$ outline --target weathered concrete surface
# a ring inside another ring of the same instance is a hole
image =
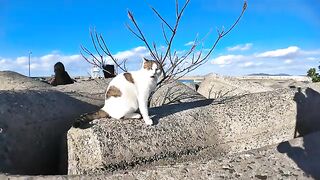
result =
[[[84,129],[70,129],[68,133],[68,148],[69,166],[68,170],[69,174],[88,174],[115,171],[150,163],[156,164],[162,160],[174,159],[174,163],[183,156],[203,154],[213,156],[226,153],[230,154],[277,143],[293,138],[295,132],[296,118],[301,115],[297,115],[297,105],[294,99],[295,92],[288,89],[261,93],[251,94],[238,97],[223,101],[215,101],[211,103],[210,100],[205,100],[174,105],[170,105],[151,109],[151,114],[154,115],[153,119],[159,121],[158,125],[150,127],[145,125],[141,120],[123,120],[105,119],[95,120],[92,127]],[[320,95],[316,93],[308,98],[319,99]],[[319,111],[311,112],[320,118]]]
[[[22,90],[29,89],[44,89],[52,87],[49,84],[38,81],[32,79],[15,72],[11,71],[0,71],[0,90],[19,90],[24,89]]]
[[[235,96],[252,93],[271,91],[275,89],[270,87],[264,86],[258,83],[247,81],[243,81],[238,79],[234,77],[215,75],[216,74],[211,74],[206,76],[204,80],[201,82],[197,91],[201,94],[207,98],[217,98]]]
[[[105,93],[106,90],[109,83],[112,79],[108,78],[110,79],[78,79],[75,83],[66,85],[53,87],[51,88],[62,92],[76,99],[92,104],[102,107],[104,103]]]
[[[54,174],[59,173],[58,170],[61,144],[65,138],[65,134],[71,126],[74,119],[84,112],[96,109],[96,107],[74,99],[60,92],[47,90],[39,91],[24,91],[0,91],[0,172],[5,172],[15,174]]]
[[[156,90],[151,99],[150,104],[151,107],[158,107],[165,104],[175,104],[185,102],[189,102],[206,99],[205,97],[198,93],[193,89],[182,83],[175,81],[174,81],[164,85],[160,88]]]
[[[241,81],[249,82],[258,84],[262,86],[269,87],[274,89],[285,88],[299,87],[303,87],[309,84],[313,84],[308,80],[311,78],[303,77],[294,77],[288,76],[288,78],[281,78],[277,77],[271,78],[273,77],[268,78],[250,77],[250,76],[245,78],[237,77],[236,78]]]
[[[232,155],[230,156],[216,158],[207,162],[192,162],[179,164],[168,166],[159,166],[138,171],[128,171],[124,173],[118,173],[103,177],[106,179],[320,179],[320,131],[303,137],[284,142],[279,144],[263,147],[263,148]]]
[[[92,179],[96,180],[109,179],[166,179],[164,180],[171,179],[320,179],[320,173],[319,169],[320,159],[320,132],[316,132],[306,136],[261,148],[227,156],[216,157],[206,161],[181,163],[164,166],[156,166],[135,170],[124,171],[112,174],[60,176],[10,176],[0,175],[0,179],[20,180],[24,179],[35,180],[53,180],[58,179],[63,180],[68,179],[72,180],[85,179]]]
[[[67,95],[61,92],[50,89],[51,86],[41,82],[33,80],[13,72],[1,72],[0,80],[3,84],[0,84],[0,172],[15,174],[56,174],[65,172],[66,168],[66,144],[66,133],[76,117],[83,113],[97,109],[98,107],[78,100]],[[60,166],[64,169],[59,170]]]

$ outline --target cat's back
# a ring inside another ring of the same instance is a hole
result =
[[[109,84],[108,88],[111,88],[109,87],[113,86],[117,88],[125,90],[125,89],[130,88],[134,88],[135,84],[134,75],[135,77],[135,72],[127,72],[119,74],[117,76],[113,78]]]

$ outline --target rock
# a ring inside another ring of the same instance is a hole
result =
[[[306,179],[320,179],[320,173],[319,169],[320,159],[320,132],[316,132],[305,136],[288,141],[245,152],[224,157],[219,160],[215,159],[204,162],[192,162],[184,163],[168,166],[158,166],[148,169],[138,170],[116,173],[104,176],[105,179],[185,179],[234,179],[238,178],[243,179]],[[242,159],[239,162],[238,159]]]
[[[302,76],[244,76],[240,76],[235,78],[238,79],[238,80],[248,82],[259,84],[262,86],[269,87],[274,88],[272,89],[287,88],[304,87],[312,82],[310,77]]]
[[[158,107],[165,104],[175,104],[185,102],[189,102],[206,99],[205,97],[198,93],[193,89],[184,84],[177,81],[174,81],[164,85],[160,88],[156,90],[151,99],[150,104],[151,107]]]
[[[111,80],[110,78],[106,79],[89,79],[87,80],[83,79],[79,79],[75,82],[72,84],[65,85],[52,87],[52,89],[54,89],[62,92],[69,95],[70,96],[82,101],[102,107],[104,103],[105,93],[106,90],[108,85]]]
[[[0,71],[0,90],[8,90],[35,89],[44,89],[52,87],[49,84],[39,81],[33,79],[22,75],[18,73],[11,71]]]
[[[0,172],[15,174],[51,174],[66,173],[66,133],[72,124],[74,119],[83,113],[95,110],[99,107],[93,105],[76,99],[56,90],[52,90],[50,85],[30,79],[24,76],[11,72],[1,72],[0,82],[4,83],[0,85],[1,89],[0,94]]]
[[[200,83],[198,90],[198,92],[207,98],[217,98],[235,96],[252,93],[271,91],[274,90],[273,88],[264,86],[254,82],[247,81],[243,81],[233,77],[215,75],[211,74],[211,75],[206,76],[204,80]]]
[[[221,154],[232,154],[273,144],[292,139],[295,133],[296,118],[301,115],[297,114],[297,104],[294,100],[294,91],[287,89],[282,89],[271,92],[255,93],[222,100],[204,100],[164,106],[150,109],[151,115],[154,115],[153,120],[160,122],[155,126],[146,126],[142,120],[127,120],[101,119],[93,121],[92,127],[81,129],[71,128],[68,133],[68,159],[69,163],[68,174],[91,174],[117,171],[134,167],[146,164],[165,164],[171,160],[175,163],[183,157],[203,155],[209,157],[219,156]],[[318,102],[320,98],[319,93],[313,93],[309,98]],[[319,119],[320,114],[317,109],[314,113]],[[299,114],[304,112],[298,111]]]
[[[92,179],[96,180],[109,179],[166,179],[234,179],[243,179],[266,178],[275,179],[320,179],[320,174],[318,167],[320,160],[320,132],[316,132],[306,136],[257,149],[213,159],[206,161],[181,163],[165,166],[156,166],[135,170],[124,171],[111,174],[79,175],[59,176],[18,176],[0,175],[0,179],[5,179],[20,180],[26,179],[35,180],[76,179]]]

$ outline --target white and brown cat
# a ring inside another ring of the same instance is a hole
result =
[[[147,125],[152,125],[153,123],[152,119],[149,117],[148,108],[148,100],[151,93],[155,88],[157,83],[158,77],[160,76],[161,72],[159,65],[156,61],[150,60],[143,58],[143,63],[141,69],[137,71],[127,72],[119,74],[110,82],[107,88],[105,96],[105,104],[99,111],[82,115],[75,123],[77,127],[78,126],[83,123],[91,121],[95,119],[110,117],[118,119],[125,118],[136,118],[138,119],[142,117],[144,121]],[[141,114],[137,113],[138,108]]]

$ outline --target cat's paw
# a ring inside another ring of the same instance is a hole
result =
[[[134,119],[140,119],[142,116],[138,113],[130,113],[132,114],[128,114],[124,116],[125,118]]]
[[[145,121],[146,125],[153,125],[153,123],[152,119],[148,118],[143,120]]]

